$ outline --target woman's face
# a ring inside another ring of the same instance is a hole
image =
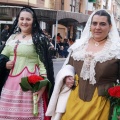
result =
[[[92,35],[94,39],[99,41],[102,40],[107,37],[108,34],[111,28],[111,25],[109,25],[108,21],[106,16],[104,16],[94,15],[91,23],[91,29]]]
[[[30,33],[31,33],[32,29],[33,18],[31,13],[26,11],[22,11],[20,14],[18,21],[18,24],[21,30],[21,32]]]

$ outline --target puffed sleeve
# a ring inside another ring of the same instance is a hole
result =
[[[6,42],[5,46],[1,53],[2,54],[8,57],[10,57],[11,47],[9,44],[9,42],[15,38],[16,34],[14,34],[10,36]]]
[[[10,49],[8,45],[6,45],[2,51],[1,54],[2,54],[8,57],[10,56]]]

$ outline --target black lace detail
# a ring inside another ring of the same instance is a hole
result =
[[[50,81],[52,84],[51,92],[50,93],[50,97],[51,95],[53,90],[54,84],[54,78],[53,63],[51,53],[49,49],[50,45],[48,38],[45,37],[45,35],[37,33],[34,33],[33,37],[32,35],[33,42],[35,46],[36,51],[39,56],[40,60],[43,62],[45,67],[47,71],[47,76]]]

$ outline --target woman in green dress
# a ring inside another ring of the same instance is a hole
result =
[[[9,60],[6,64],[6,68],[10,70],[9,76],[8,77],[2,89],[0,100],[0,120],[4,119],[5,120],[50,120],[48,119],[50,118],[45,116],[45,112],[47,108],[48,100],[48,91],[47,86],[42,87],[39,91],[33,94],[32,91],[24,92],[21,88],[19,83],[21,82],[21,78],[26,77],[33,75],[39,75],[43,76],[48,77],[52,84],[54,80],[53,67],[52,60],[49,51],[49,45],[50,45],[48,40],[43,33],[39,26],[36,15],[33,9],[29,7],[25,7],[20,10],[20,11],[13,24],[13,27],[10,33],[10,35],[1,54],[6,56],[10,59]],[[39,112],[38,116],[34,116],[32,112],[33,108],[33,102],[32,98],[36,93],[38,96],[37,102],[38,106]],[[47,84],[50,84],[49,80]]]

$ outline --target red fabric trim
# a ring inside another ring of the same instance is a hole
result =
[[[46,116],[45,115],[47,109],[48,103],[48,97],[47,90],[45,90],[44,94],[43,92],[43,97],[44,105],[43,103],[44,111],[44,120],[50,120],[51,118],[52,117]]]
[[[25,67],[24,68],[19,74],[15,75],[11,75],[11,74],[8,76],[13,77],[19,76],[26,68],[28,72],[28,73],[33,74],[35,74],[36,70],[37,67],[39,69],[38,65],[36,64],[34,68],[34,71],[32,72],[30,72],[27,66]]]
[[[18,43],[17,43],[14,49],[14,61],[13,59],[14,63],[12,69],[10,73],[12,75],[14,68],[16,60],[17,52]]]

